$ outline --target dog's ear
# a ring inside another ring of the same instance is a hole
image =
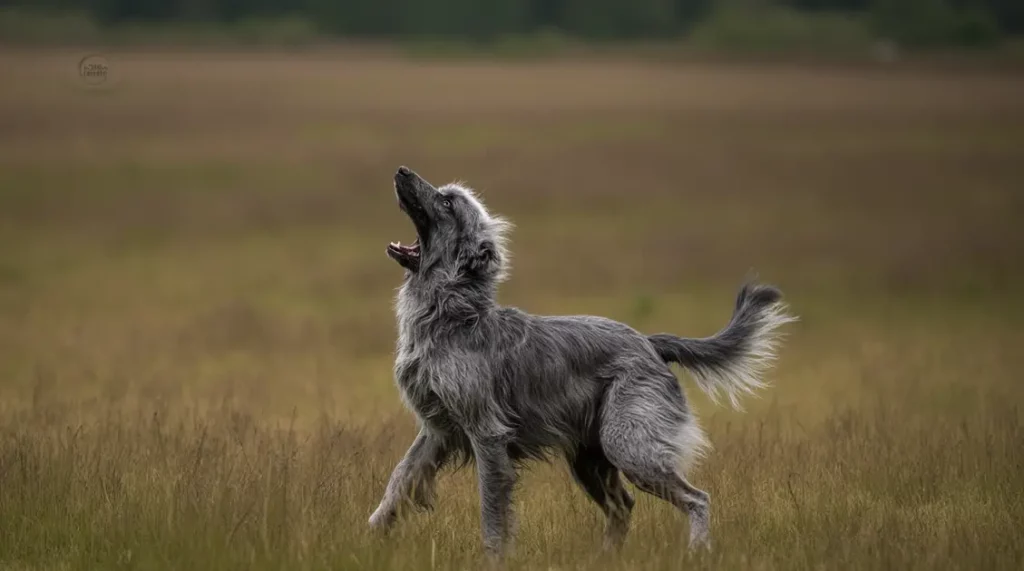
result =
[[[493,241],[489,240],[485,240],[478,244],[473,253],[467,261],[464,267],[468,272],[479,275],[487,275],[497,271],[500,266],[499,252],[497,247]]]

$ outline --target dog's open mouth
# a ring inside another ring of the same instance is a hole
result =
[[[399,242],[394,242],[390,243],[387,249],[388,255],[404,267],[412,271],[416,271],[419,269],[420,257],[420,246],[418,238],[410,245],[404,245]]]
[[[425,193],[429,191],[436,194],[437,191],[406,167],[400,167],[395,175],[394,182],[395,196],[400,210],[407,215],[416,228],[418,238],[410,245],[405,245],[400,242],[391,242],[387,249],[387,254],[404,268],[412,272],[418,272],[421,264],[422,247],[420,237],[425,243],[429,242],[428,233],[431,222],[430,217],[423,203]]]

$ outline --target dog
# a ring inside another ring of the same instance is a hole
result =
[[[398,336],[394,375],[404,403],[418,418],[418,434],[390,476],[382,499],[368,521],[372,529],[387,531],[398,521],[403,505],[433,508],[436,475],[445,465],[475,463],[479,487],[481,536],[486,554],[502,560],[513,537],[512,495],[522,461],[564,456],[574,479],[605,515],[604,546],[618,549],[627,536],[634,499],[624,486],[622,476],[640,490],[669,502],[688,516],[690,524],[689,546],[709,546],[710,497],[685,479],[684,474],[709,446],[669,365],[673,362],[688,370],[716,403],[722,394],[738,409],[738,397],[765,386],[762,376],[774,361],[783,325],[794,320],[776,287],[747,283],[740,289],[729,325],[712,337],[694,339],[663,333],[647,336],[620,322],[598,316],[541,316],[497,304],[496,289],[508,275],[507,220],[490,213],[470,188],[456,183],[437,188],[403,165],[393,177],[398,206],[413,223],[418,238],[412,244],[390,243],[386,254],[406,271],[395,302]]]

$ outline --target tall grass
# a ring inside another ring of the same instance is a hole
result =
[[[83,422],[68,410],[43,405],[5,417],[0,432],[0,511],[5,517],[0,549],[5,563],[23,568],[435,568],[462,568],[480,561],[475,493],[471,471],[443,475],[438,510],[411,516],[392,538],[372,537],[364,521],[380,495],[391,465],[414,432],[405,420],[384,420],[369,429],[322,417],[305,427],[268,423],[235,407],[172,414],[155,408],[91,410]],[[804,419],[799,407],[776,402],[749,418],[707,415],[716,453],[693,477],[713,495],[715,552],[698,556],[685,552],[685,520],[650,498],[642,497],[631,537],[623,554],[595,559],[601,525],[596,508],[574,489],[561,466],[533,468],[520,488],[518,508],[523,516],[514,564],[515,568],[669,569],[677,566],[782,568],[833,567],[926,569],[949,568],[1016,569],[1024,555],[1018,534],[1024,513],[1019,447],[1024,435],[1020,409],[1004,391],[966,405],[914,405],[936,399],[933,387],[863,393],[851,402],[820,403],[832,410],[819,420]],[[909,372],[936,375],[936,364],[906,367],[900,354],[886,351],[874,365],[885,372],[873,386],[906,384]],[[821,382],[854,384],[864,368],[851,363],[845,375]],[[938,389],[949,395],[965,388],[955,384]]]

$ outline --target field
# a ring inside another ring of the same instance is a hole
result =
[[[744,402],[746,413],[714,406],[685,375],[681,377],[715,449],[689,479],[712,495],[713,553],[687,554],[686,519],[661,502],[639,494],[632,532],[621,555],[599,551],[603,520],[558,462],[524,472],[516,503],[521,522],[511,569],[1024,569],[1024,378],[1024,75],[994,70],[711,64],[658,65],[621,59],[519,63],[410,61],[358,51],[215,53],[157,51],[108,53],[109,81],[89,88],[74,75],[81,53],[68,50],[1,54],[0,129],[0,569],[462,569],[480,566],[481,552],[473,469],[442,475],[436,511],[412,516],[389,538],[372,537],[365,526],[392,468],[416,430],[392,383],[393,299],[402,271],[383,254],[388,241],[413,239],[412,226],[396,207],[390,177],[404,163],[436,183],[459,179],[479,190],[488,206],[512,219],[513,272],[500,300],[539,313],[593,313],[621,319],[644,331],[703,337],[726,323],[737,286],[751,272],[781,287],[801,321],[790,327],[768,391]]]

